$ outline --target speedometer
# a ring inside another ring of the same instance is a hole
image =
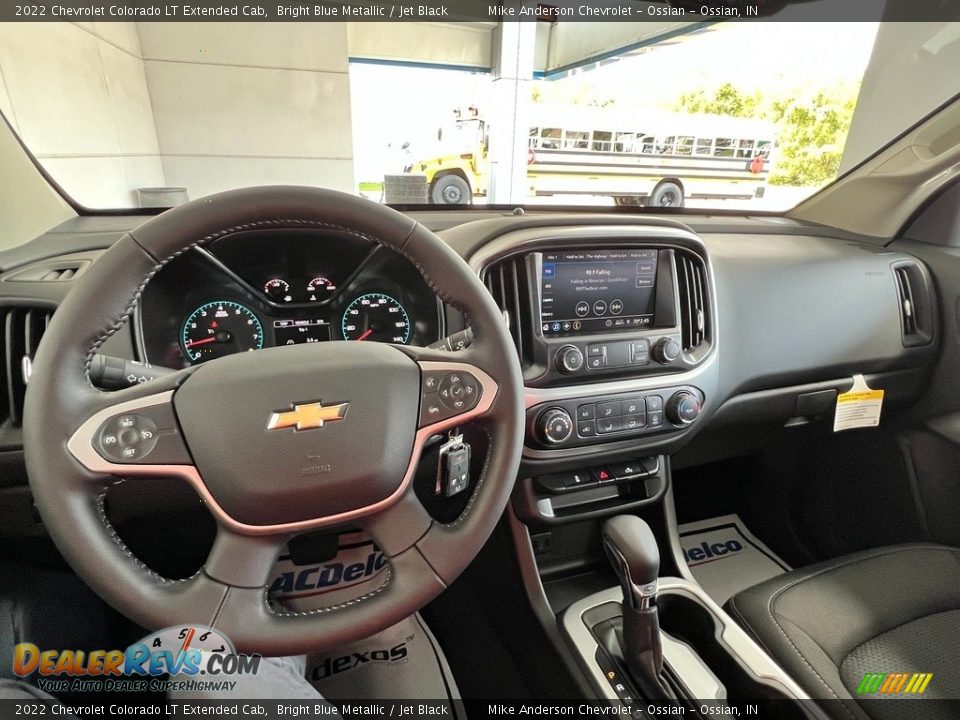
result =
[[[239,352],[256,350],[263,348],[263,330],[259,320],[252,310],[234,301],[219,300],[204,304],[191,313],[184,322],[181,341],[186,357],[193,362],[201,362]]]
[[[344,313],[342,321],[342,331],[345,339],[358,341],[369,340],[402,344],[406,344],[410,341],[412,328],[408,314],[399,301],[392,297],[383,293],[369,293],[358,297],[349,304]]]

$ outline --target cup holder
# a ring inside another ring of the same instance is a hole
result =
[[[657,599],[661,629],[673,637],[686,643],[695,650],[726,688],[730,706],[741,706],[741,715],[746,714],[745,705],[758,705],[762,713],[765,706],[772,711],[775,704],[775,716],[787,720],[802,719],[807,717],[790,697],[775,687],[756,677],[745,667],[740,658],[732,653],[721,640],[722,622],[709,610],[694,599],[687,596],[664,590]]]

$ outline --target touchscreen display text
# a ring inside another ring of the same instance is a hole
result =
[[[653,324],[658,251],[649,249],[607,249],[603,250],[578,250],[544,253],[542,257],[541,286],[541,322],[544,335],[582,334],[614,330],[643,328]]]

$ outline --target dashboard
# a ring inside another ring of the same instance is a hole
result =
[[[443,307],[414,266],[402,256],[369,240],[335,231],[289,228],[234,233],[174,259],[148,284],[135,318],[135,337],[141,359],[153,364],[173,368],[202,363],[226,355],[272,347],[338,340],[430,345],[442,337],[444,326]]]
[[[884,389],[884,418],[913,407],[922,397],[938,354],[940,313],[931,276],[915,244],[889,247],[826,229],[772,219],[683,216],[683,222],[652,216],[553,213],[518,215],[473,210],[410,214],[437,234],[481,277],[512,334],[525,383],[526,433],[523,460],[514,493],[514,509],[520,519],[540,525],[573,522],[655,502],[665,493],[669,468],[693,467],[759,451],[796,427],[829,427],[838,394],[850,389],[853,374],[863,374],[870,386]],[[375,242],[338,231],[278,226],[231,234],[173,259],[147,284],[133,319],[103,345],[100,355],[175,369],[234,353],[292,344],[335,341],[388,342],[426,346],[464,336],[464,316],[453,307],[445,307],[409,261]],[[66,298],[72,279],[143,217],[97,217],[73,219],[25,246],[0,254],[0,308],[6,312],[8,378],[35,349],[45,317]],[[0,425],[0,448],[18,449],[24,383],[14,384],[7,421]],[[8,475],[23,476],[22,463],[9,452]]]

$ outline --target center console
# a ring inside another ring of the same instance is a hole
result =
[[[513,230],[486,244],[473,261],[511,331],[523,369],[526,398],[525,454],[508,516],[528,598],[542,625],[563,657],[589,679],[594,694],[626,707],[632,717],[646,717],[655,704],[664,713],[704,716],[702,702],[726,715],[747,697],[782,702],[804,697],[801,690],[692,579],[680,554],[670,489],[670,458],[707,419],[719,394],[718,339],[714,281],[709,257],[700,238],[679,224],[656,221],[648,225],[529,227]],[[670,550],[665,575],[660,577],[658,544]]]
[[[520,356],[526,390],[525,476],[517,482],[514,507],[525,521],[553,524],[566,523],[656,503],[667,487],[657,459],[697,430],[715,395],[717,339],[712,271],[704,244],[692,231],[672,225],[538,228],[511,232],[487,246],[473,262],[502,312]]]

